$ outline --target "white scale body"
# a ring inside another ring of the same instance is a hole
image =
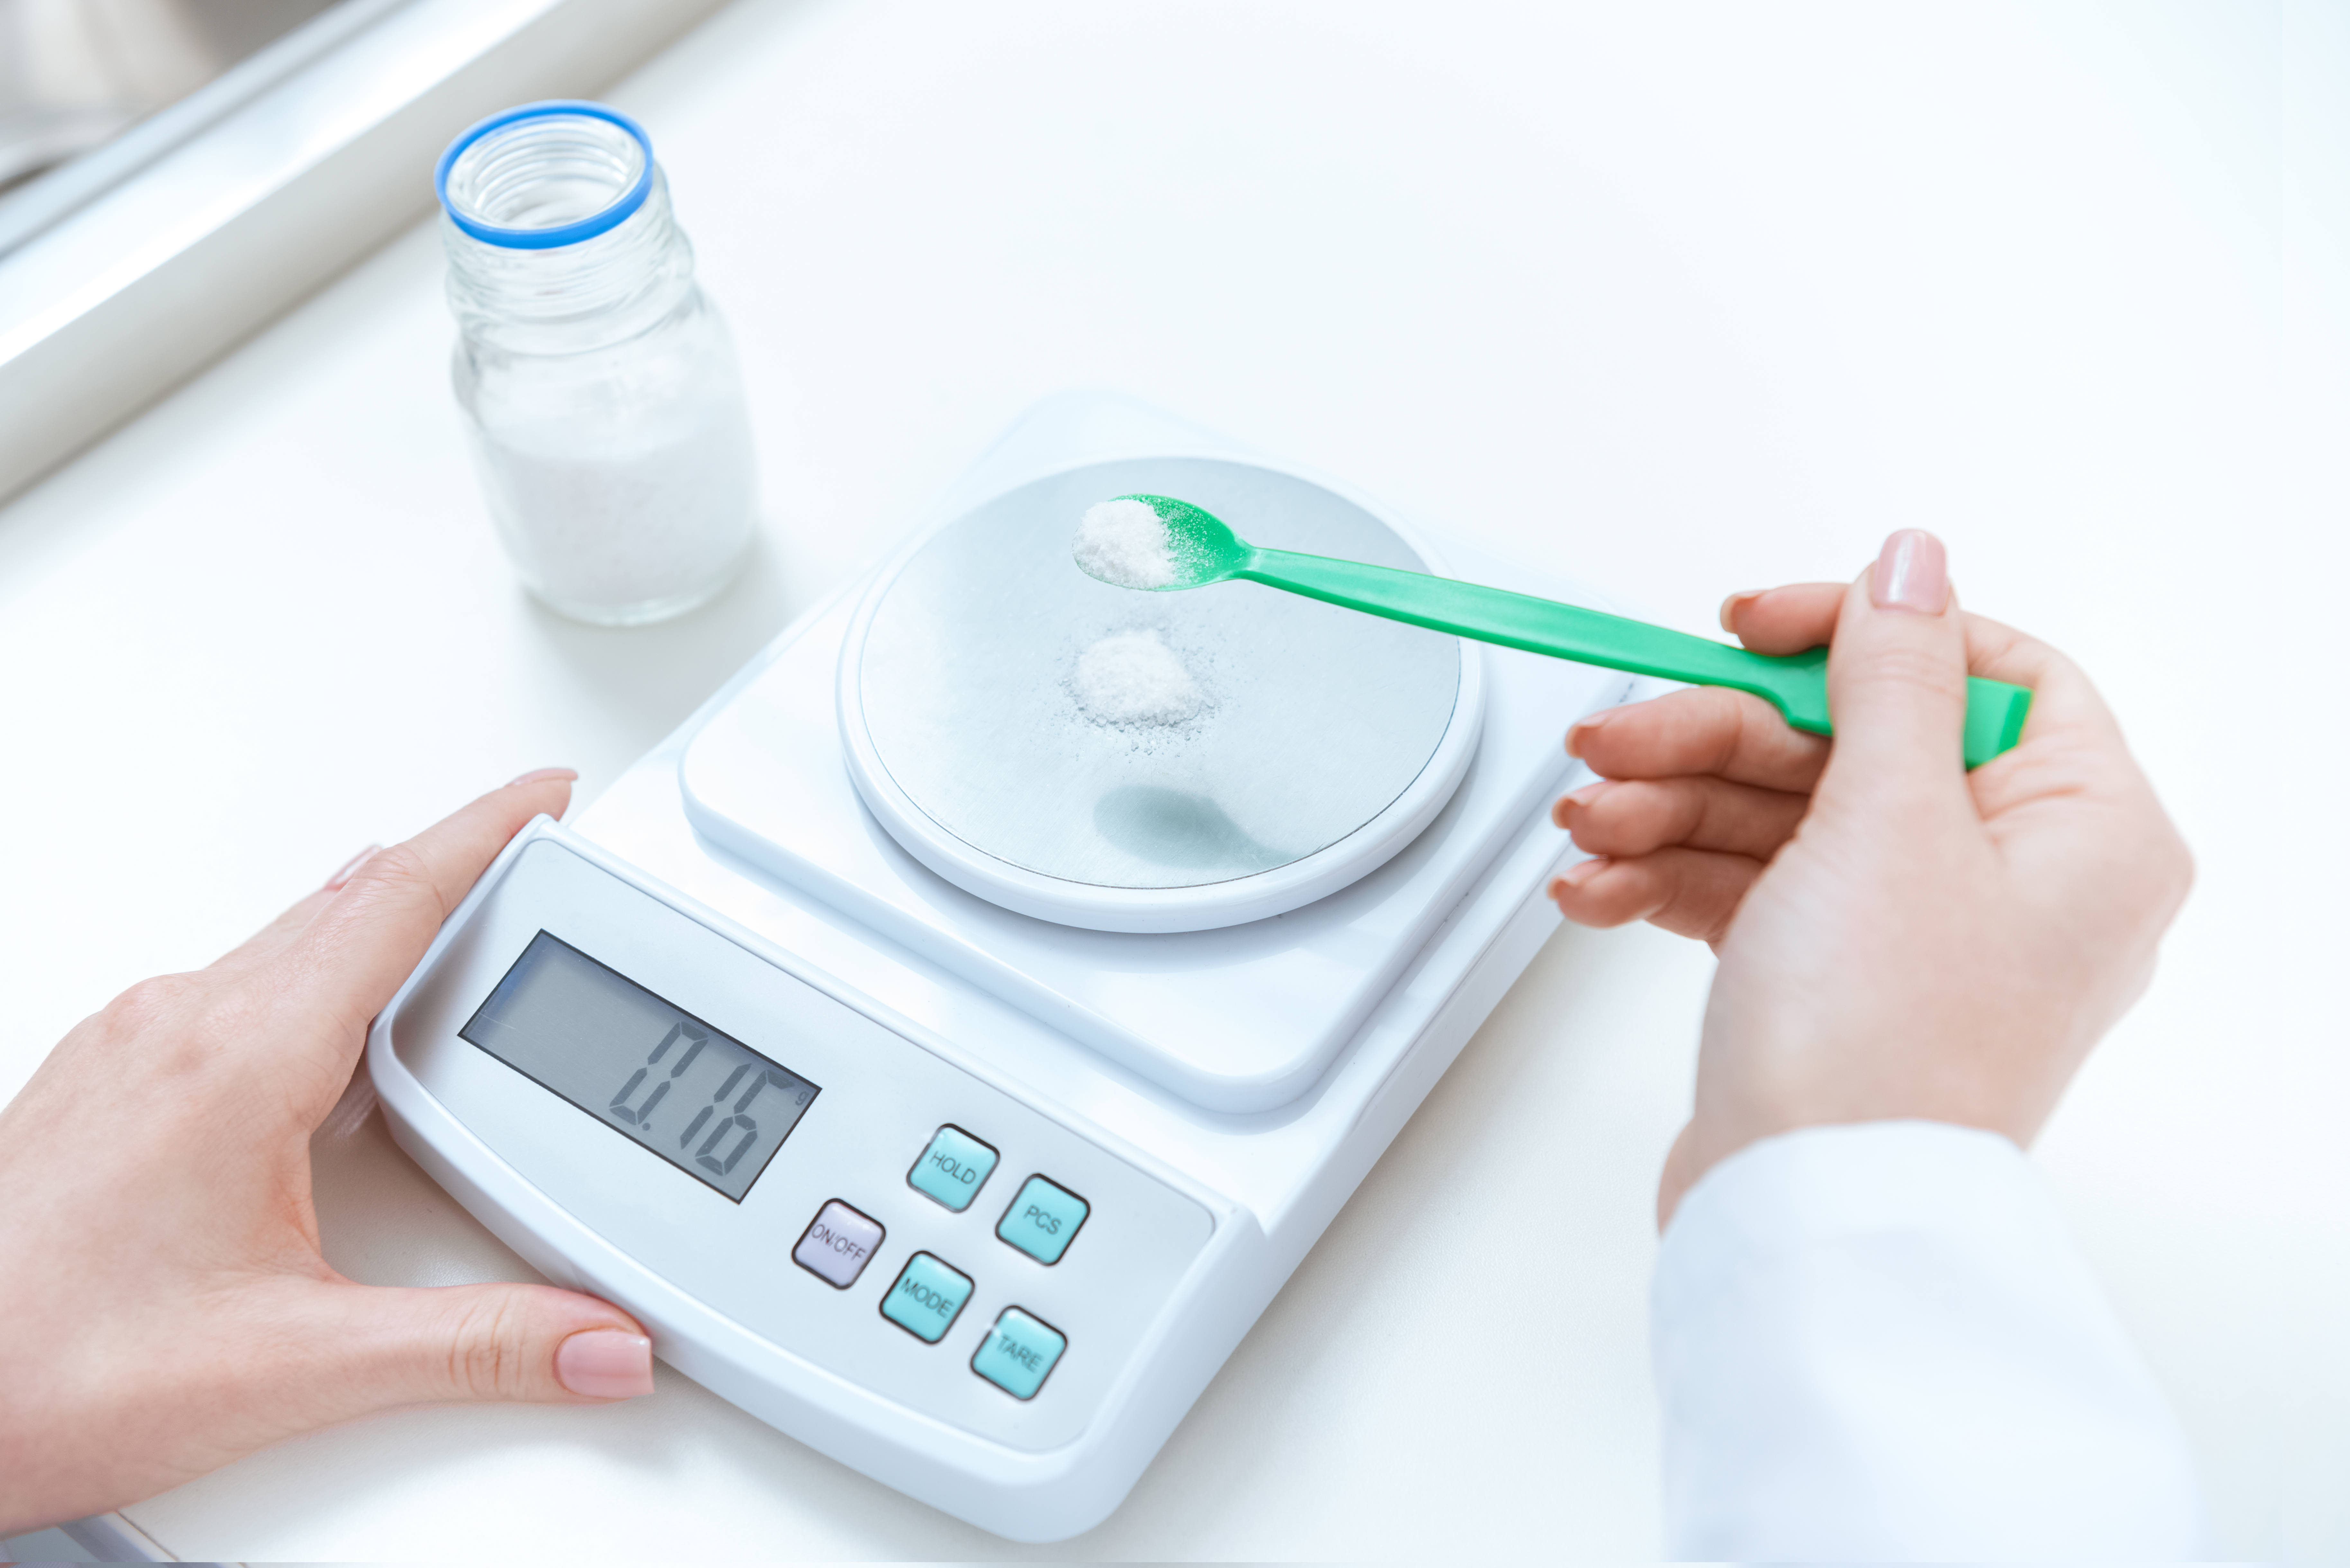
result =
[[[648,1326],[662,1360],[780,1430],[924,1502],[1014,1541],[1064,1540],[1108,1515],[1398,1131],[1558,922],[1544,889],[1571,848],[1545,807],[1577,778],[1560,739],[1575,717],[1639,693],[1626,676],[1506,650],[1482,649],[1473,755],[1451,799],[1374,871],[1289,913],[1217,929],[1155,934],[1080,929],[1011,912],[940,877],[884,831],[849,781],[836,705],[836,665],[860,593],[856,585],[804,616],[568,827],[541,818],[504,851],[370,1031],[368,1060],[397,1141],[477,1218],[550,1279],[618,1303]],[[581,1106],[461,1035],[542,931],[817,1091],[739,1199]],[[1212,455],[1297,472],[1156,410],[1106,394],[1064,394],[1028,414],[940,500],[943,517],[1075,463],[1143,454]],[[882,1315],[886,1295],[918,1252],[969,1279],[969,1297],[935,1344]],[[1028,1398],[973,1371],[1007,1309],[1055,1329],[1066,1345]],[[1031,1175],[1083,1199],[1083,1222],[1049,1267],[997,1235]],[[909,1181],[935,1133],[951,1125],[1000,1155],[969,1207],[954,1212]],[[793,1261],[817,1214],[837,1200],[874,1221],[882,1235],[847,1289]],[[1447,574],[1603,605],[1596,597],[1447,540]]]

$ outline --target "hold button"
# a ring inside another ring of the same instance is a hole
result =
[[[951,1124],[941,1127],[908,1176],[909,1184],[954,1213],[966,1210],[999,1160],[997,1150]]]

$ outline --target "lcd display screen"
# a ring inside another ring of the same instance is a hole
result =
[[[542,929],[460,1033],[459,1036],[739,1203],[820,1091],[817,1086]]]

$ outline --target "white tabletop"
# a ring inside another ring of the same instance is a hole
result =
[[[2281,1303],[2278,821],[2262,788],[2280,761],[2273,453],[2277,366],[2276,26],[2241,5],[1371,8],[1347,4],[906,7],[743,0],[608,95],[647,123],[745,363],[763,464],[765,545],[749,577],[702,614],[650,630],[590,630],[536,610],[511,586],[457,441],[436,234],[415,229],[0,514],[1,910],[0,1094],[13,1093],[73,1021],[142,974],[203,963],[370,840],[401,836],[527,766],[572,763],[589,799],[798,610],[881,550],[991,435],[1036,396],[1074,384],[1118,386],[1698,630],[1728,590],[1858,571],[1891,526],[1939,530],[1968,602],[2065,646],[2098,677],[2198,854],[2201,877],[2152,990],[2087,1067],[2039,1152],[2084,1245],[2196,1439],[2224,1556],[2280,1552],[2279,1382],[2297,1354]],[[610,1409],[449,1408],[400,1414],[288,1445],[124,1511],[181,1556],[260,1560],[570,1552],[770,1557],[1645,1555],[1656,1548],[1655,1420],[1644,1346],[1652,1179],[1686,1101],[1710,960],[1702,949],[1640,929],[1554,939],[1107,1524],[1061,1549],[1013,1548],[862,1480],[665,1371],[654,1397]],[[438,1282],[526,1272],[390,1147],[379,1127],[320,1159],[328,1256],[362,1279]],[[1488,1270],[1469,1285],[1400,1260],[1396,1238],[1467,1208]],[[1439,1341],[1452,1362],[1440,1384],[1404,1369],[1397,1345]],[[1501,1293],[1548,1317],[1539,1336],[1491,1332]]]

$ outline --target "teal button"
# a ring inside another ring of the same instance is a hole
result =
[[[972,1361],[972,1370],[1023,1401],[1034,1397],[1066,1347],[1066,1339],[1058,1331],[1018,1308],[1011,1306],[1003,1313]]]
[[[950,1210],[958,1213],[967,1209],[999,1161],[997,1150],[950,1124],[940,1127],[907,1178],[910,1185]]]
[[[1039,1176],[1032,1176],[1024,1185],[996,1228],[997,1237],[1046,1265],[1056,1264],[1087,1219],[1090,1209],[1085,1200]]]
[[[926,1343],[935,1344],[944,1335],[972,1292],[972,1279],[949,1267],[931,1253],[916,1252],[881,1301],[881,1314]]]

